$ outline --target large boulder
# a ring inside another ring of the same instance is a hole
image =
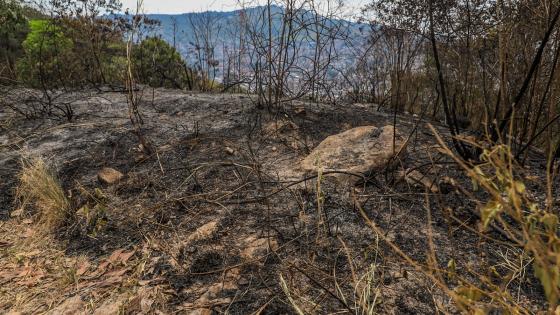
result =
[[[342,133],[330,136],[323,141],[302,161],[301,165],[304,171],[313,172],[317,172],[320,166],[324,172],[331,171],[340,171],[368,176],[373,171],[382,169],[397,161],[406,154],[406,140],[397,132],[396,134],[393,126],[387,126],[380,128],[373,126],[363,126],[348,130]],[[343,182],[355,183],[361,179],[355,176],[342,174],[333,174],[337,179]]]

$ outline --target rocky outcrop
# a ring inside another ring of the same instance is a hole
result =
[[[382,169],[402,157],[406,154],[406,140],[391,126],[387,126],[380,128],[373,126],[363,126],[348,130],[339,134],[333,135],[328,137],[323,141],[302,161],[301,165],[304,170],[310,172],[317,172],[320,167],[324,172],[331,171],[339,171],[368,176],[370,172]],[[340,181],[354,183],[358,182],[360,178],[356,176],[341,174],[333,174]]]

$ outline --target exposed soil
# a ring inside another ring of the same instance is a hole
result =
[[[450,160],[436,150],[436,143],[423,121],[413,133],[417,117],[397,116],[397,128],[410,138],[409,153],[397,169],[373,174],[369,182],[356,187],[344,187],[329,178],[323,179],[318,195],[316,178],[300,171],[298,164],[323,138],[360,125],[386,126],[393,123],[393,116],[367,104],[330,105],[299,102],[285,103],[282,111],[257,110],[250,96],[223,94],[191,94],[173,90],[145,90],[141,107],[145,134],[157,153],[144,155],[130,124],[125,95],[111,92],[82,92],[73,104],[77,117],[70,123],[48,118],[25,119],[1,108],[0,157],[0,312],[55,313],[80,310],[100,314],[123,312],[206,314],[292,314],[298,306],[305,314],[363,313],[356,307],[364,289],[369,288],[368,303],[375,305],[375,313],[426,314],[457,311],[446,295],[387,246],[366,224],[353,198],[393,243],[422,265],[427,261],[430,231],[441,268],[454,258],[458,271],[502,264],[504,255],[514,255],[518,249],[483,239],[460,224],[477,229],[476,205],[452,188],[441,187],[442,193],[425,193],[427,188],[393,181],[398,169],[416,168],[433,179],[449,176],[468,185],[468,181]],[[103,192],[103,224],[89,229],[78,223],[65,227],[50,237],[37,240],[33,212],[16,215],[15,191],[21,158],[43,157],[55,169],[65,189],[78,206],[98,187]],[[541,287],[528,270],[526,275],[509,283],[519,292],[518,302],[535,311],[543,306]],[[126,178],[114,186],[101,186],[95,175],[105,166],[124,172]],[[431,212],[431,230],[428,226],[428,208]],[[491,257],[481,255],[490,248]],[[461,223],[449,218],[451,212]],[[308,175],[310,179],[295,183]]]

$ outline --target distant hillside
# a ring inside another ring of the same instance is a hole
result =
[[[255,25],[261,23],[266,15],[266,7],[261,6],[247,9],[227,12],[218,12],[212,11],[197,13],[189,13],[172,15],[158,14],[148,14],[149,18],[160,21],[161,25],[153,31],[153,35],[160,36],[171,44],[175,46],[190,64],[196,64],[196,43],[195,30],[197,26],[201,29],[210,29],[208,38],[214,48],[214,56],[217,61],[223,60],[224,50],[237,45],[240,31],[240,18],[244,17],[249,23]],[[370,29],[368,25],[337,19],[329,19],[324,23],[329,27],[339,26],[340,31],[339,36],[348,40],[337,40],[335,49],[339,55],[351,54],[351,46],[363,43],[367,40]],[[283,7],[273,6],[271,10],[273,18],[273,36],[278,36],[281,31]],[[314,13],[306,11],[296,16],[298,26],[310,22],[315,18]],[[304,56],[312,54],[314,50],[314,45],[302,42],[301,54]],[[260,30],[264,33],[269,31],[265,27]],[[349,45],[349,41],[354,44]]]

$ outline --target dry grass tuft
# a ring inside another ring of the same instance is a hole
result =
[[[49,230],[53,230],[63,225],[68,218],[71,212],[70,202],[66,196],[58,178],[49,168],[43,159],[38,158],[31,160],[23,160],[21,173],[19,175],[19,186],[17,190],[16,196],[20,203],[22,209],[27,210],[31,204],[38,214],[39,224]]]
[[[364,275],[360,278],[358,283],[355,286],[355,292],[356,296],[355,301],[357,311],[356,314],[367,315],[373,315],[377,313],[377,308],[381,301],[380,280],[378,276],[377,264],[373,263],[369,267]]]

